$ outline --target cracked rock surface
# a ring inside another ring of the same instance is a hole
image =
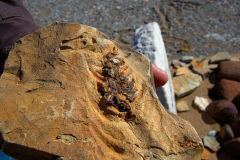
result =
[[[94,28],[78,24],[55,23],[39,30],[17,41],[6,62],[4,71],[0,79],[0,126],[1,134],[0,144],[3,151],[18,159],[20,155],[24,155],[23,159],[62,159],[66,160],[109,159],[134,159],[162,159],[166,160],[179,159],[190,160],[199,159],[202,151],[202,142],[194,128],[186,121],[174,115],[168,113],[159,102],[152,84],[152,78],[151,65],[148,59],[144,56],[109,40],[105,35]]]

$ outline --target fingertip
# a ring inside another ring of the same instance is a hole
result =
[[[155,87],[159,87],[162,86],[167,83],[168,79],[168,76],[166,72],[161,69],[160,69],[153,64],[152,63],[153,73],[154,77]]]

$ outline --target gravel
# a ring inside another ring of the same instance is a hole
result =
[[[155,21],[160,24],[168,55],[172,58],[178,58],[184,55],[200,56],[201,55],[212,55],[220,51],[227,51],[232,54],[240,54],[240,0],[223,0],[219,1],[209,0],[40,0],[23,0],[25,5],[33,16],[35,20],[41,27],[56,21],[60,21],[78,23],[92,26],[97,28],[113,39],[117,39],[121,40],[125,43],[131,44],[135,29],[146,23]]]

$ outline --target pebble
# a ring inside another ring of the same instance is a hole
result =
[[[210,71],[210,67],[208,63],[208,59],[205,59],[200,62],[197,61],[199,60],[193,60],[190,67],[193,71],[199,74],[204,78],[208,77],[209,74],[211,70]]]
[[[222,126],[220,130],[219,134],[221,138],[224,142],[230,140],[234,138],[234,134],[232,129],[230,125],[228,124],[226,124]]]
[[[205,136],[203,139],[203,143],[205,147],[209,148],[210,150],[214,152],[218,151],[219,148],[220,150],[220,145],[218,141],[217,141],[215,137],[209,136]]]
[[[190,93],[197,88],[201,84],[202,80],[201,76],[190,72],[190,73],[183,75],[175,77],[173,77],[173,81],[174,91],[175,95],[179,98],[189,94]]]
[[[210,63],[217,63],[221,61],[224,61],[232,59],[231,58],[230,54],[227,52],[220,52],[216,54],[210,58]]]
[[[181,60],[176,59],[172,61],[172,65],[176,68],[185,66],[186,64],[185,63],[180,61]]]
[[[208,132],[208,136],[215,137],[217,133],[217,131],[216,130],[212,130]]]
[[[186,101],[181,101],[177,102],[177,111],[180,112],[184,112],[189,110],[189,107]]]
[[[180,60],[183,62],[188,63],[193,62],[191,61],[195,58],[192,56],[182,56],[182,58]]]
[[[205,111],[206,111],[206,109],[209,104],[209,102],[207,98],[201,97],[196,96],[194,99],[194,105],[198,107],[200,109],[198,110]]]

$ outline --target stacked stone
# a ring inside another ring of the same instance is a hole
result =
[[[219,63],[218,67],[215,72],[213,80],[215,81],[215,85],[211,91],[211,97],[217,99],[207,106],[207,111],[212,118],[221,125],[221,128],[217,135],[219,142],[228,155],[236,158],[240,158],[240,114],[239,116],[240,110],[240,61],[224,61]]]

